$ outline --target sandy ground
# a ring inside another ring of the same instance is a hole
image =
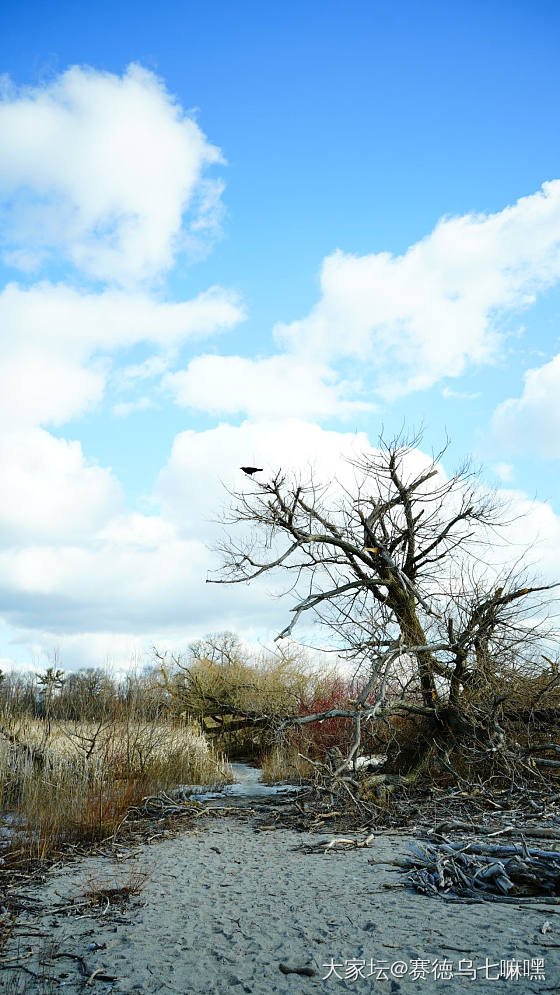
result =
[[[87,988],[74,960],[61,957],[54,962],[54,975],[63,981],[62,992],[191,993],[301,993],[350,991],[403,992],[531,992],[560,991],[560,916],[544,902],[537,908],[497,904],[451,904],[387,885],[401,885],[403,877],[389,862],[406,853],[407,838],[389,834],[378,835],[368,848],[341,853],[305,854],[300,847],[324,837],[289,830],[259,831],[246,811],[238,814],[203,816],[191,832],[187,827],[178,835],[155,842],[119,863],[104,857],[82,859],[50,873],[43,887],[25,890],[45,911],[28,922],[57,943],[56,951],[82,955],[89,973],[101,968],[119,979],[112,983],[95,978]],[[105,915],[91,918],[89,909],[53,914],[52,907],[83,892],[92,881],[114,880],[116,884],[138,869],[150,875],[140,894],[123,907],[110,906]],[[279,964],[316,971],[313,977],[282,973]],[[42,944],[43,957],[49,940],[21,937],[21,950]],[[496,980],[502,960],[502,973],[519,970],[522,977]],[[540,973],[537,958],[544,958],[544,978],[529,977]],[[28,977],[30,993],[42,990]],[[33,968],[37,960],[32,957],[24,963]],[[540,932],[547,919],[552,929]]]

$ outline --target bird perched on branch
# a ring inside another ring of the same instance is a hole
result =
[[[245,473],[250,476],[257,472],[262,472],[264,468],[260,468],[248,466],[243,466],[239,468]]]

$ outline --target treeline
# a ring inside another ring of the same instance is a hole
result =
[[[261,756],[276,743],[279,726],[290,716],[308,715],[330,708],[343,707],[360,692],[362,684],[342,675],[333,664],[313,660],[295,648],[275,651],[253,650],[243,645],[235,634],[225,632],[196,641],[182,654],[154,653],[152,665],[117,676],[102,668],[86,668],[67,672],[52,665],[44,671],[0,673],[0,717],[40,719],[50,722],[105,722],[114,718],[148,722],[195,723],[210,741],[231,756]],[[319,756],[335,746],[344,747],[351,741],[351,724],[346,719],[334,718],[305,729],[306,751]],[[379,749],[380,744],[368,742],[368,749]]]
[[[232,779],[221,752],[206,739],[198,725],[184,716],[176,722],[178,711],[153,672],[128,674],[121,680],[97,667],[66,674],[61,669],[50,667],[44,673],[4,673],[0,682],[0,823],[5,812],[16,830],[0,848],[0,865],[17,869],[21,860],[43,858],[59,852],[67,843],[110,838],[123,827],[131,809],[141,809],[144,799],[185,785],[218,784]]]
[[[160,718],[164,710],[172,714],[178,710],[163,687],[158,686],[157,671],[153,667],[140,673],[132,671],[123,677],[115,677],[102,668],[83,668],[70,673],[50,666],[42,673],[33,671],[21,672],[0,672],[0,713],[38,718],[50,718],[54,720],[93,721],[102,719],[114,711],[123,711],[145,719]]]

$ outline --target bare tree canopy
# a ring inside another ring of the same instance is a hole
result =
[[[483,686],[497,699],[503,675],[530,663],[533,668],[551,637],[547,591],[555,586],[528,580],[522,555],[500,538],[502,527],[509,524],[507,509],[480,482],[479,476],[466,465],[449,478],[441,466],[442,452],[430,460],[418,451],[418,438],[407,443],[399,438],[344,464],[342,479],[325,482],[298,479],[281,470],[270,480],[251,479],[251,489],[231,493],[232,505],[223,522],[229,531],[220,546],[222,566],[219,576],[208,582],[227,584],[248,582],[268,573],[287,577],[286,593],[297,599],[290,609],[292,618],[277,638],[286,638],[311,615],[329,628],[331,640],[368,675],[364,690],[349,716],[361,709],[362,717],[386,710],[387,685],[397,672],[400,676],[400,692],[390,708],[442,717],[459,729],[464,720],[463,701]]]

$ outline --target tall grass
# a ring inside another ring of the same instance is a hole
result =
[[[293,744],[286,744],[274,746],[269,752],[265,753],[261,760],[262,768],[262,778],[263,782],[270,785],[287,781],[305,780],[311,777],[313,772],[313,767],[299,751],[298,747]]]
[[[112,718],[97,723],[55,722],[22,718],[0,720],[0,818],[9,813],[10,831],[2,834],[10,839],[9,855],[21,854],[42,859],[66,841],[91,841],[110,836],[122,823],[130,807],[138,805],[145,796],[183,784],[215,784],[232,780],[222,758],[210,747],[202,734],[193,726],[133,720],[125,716]],[[9,862],[5,844],[3,858]]]

